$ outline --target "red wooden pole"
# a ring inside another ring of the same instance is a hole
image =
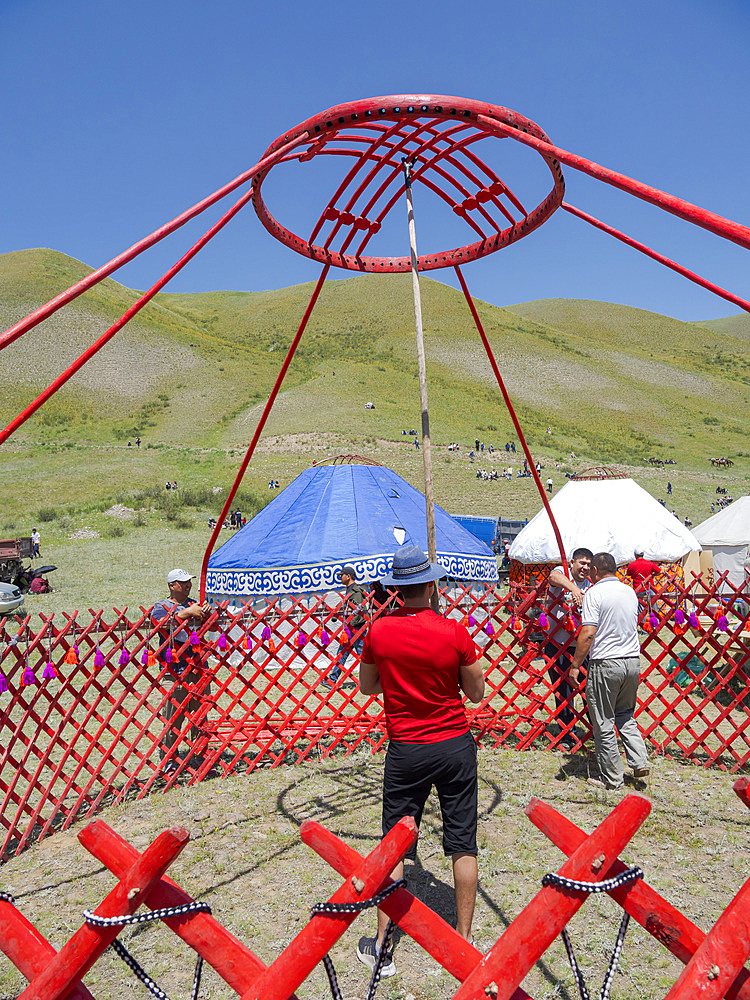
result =
[[[250,989],[243,995],[242,1000],[285,1000],[302,983],[359,914],[355,912],[330,915],[316,914],[264,973],[257,978]],[[403,817],[377,846],[353,875],[330,898],[330,903],[350,903],[369,898],[384,886],[392,870],[417,840],[418,831],[413,817]],[[358,890],[354,883],[363,886]]]
[[[380,908],[407,934],[452,975],[462,983],[482,959],[481,952],[457,933],[446,921],[404,888],[400,888],[384,900]],[[305,821],[301,831],[302,840],[342,876],[349,877],[365,862],[361,855],[325,828],[313,821]],[[520,986],[513,995],[513,1000],[530,1000],[529,996]]]
[[[750,808],[750,778],[746,777],[743,777],[736,780],[733,786],[734,791],[745,805],[746,807]]]
[[[121,926],[98,927],[84,924],[20,995],[19,1000],[61,1000],[81,979],[121,931]],[[150,890],[188,843],[189,836],[183,828],[172,828],[162,833],[129,869],[127,874],[95,910],[96,914],[102,916],[130,914],[136,911]]]
[[[11,902],[0,900],[0,949],[29,982],[38,977],[55,957],[57,953],[53,947]],[[81,983],[69,995],[70,1000],[95,1000],[89,990]]]
[[[240,210],[252,197],[252,187],[185,253],[185,254],[106,331],[62,373],[0,433],[0,445],[57,391],[85,364],[177,274]]]
[[[493,370],[515,429],[527,460],[528,466],[538,490],[544,508],[548,515],[559,549],[564,572],[568,575],[568,567],[562,537],[548,501],[547,495],[535,466],[532,456],[510,398],[474,303],[460,268],[457,264],[454,268],[471,313]]]
[[[31,313],[0,335],[0,350],[53,314],[60,308],[76,298],[143,252],[151,247],[251,179],[258,173],[274,165],[289,151],[307,140],[307,132],[302,132],[209,196],[202,200],[125,251]]]
[[[726,290],[703,278],[681,265],[607,224],[564,201],[561,207],[566,211],[626,244],[698,285],[731,302],[746,311],[750,312],[750,302]]]
[[[705,940],[706,934],[653,889],[643,880],[638,880],[608,893],[633,918],[683,963],[689,962]],[[571,821],[543,801],[535,799],[526,811],[532,823],[553,843],[567,855],[572,854],[586,839],[586,834]],[[738,974],[735,982],[726,989],[726,997],[730,1000],[750,1000],[750,973],[743,969]],[[629,868],[618,858],[608,871],[608,877],[614,877]]]
[[[494,1000],[510,1000],[516,988],[585,901],[586,897],[580,894],[565,893],[551,886],[543,887],[508,927],[482,961],[469,976],[455,994],[453,1000],[476,1000],[493,981],[498,985],[498,993],[492,993]],[[649,814],[652,803],[643,796],[632,794],[625,797],[559,870],[561,876],[582,881],[597,881],[605,877],[611,865]]]
[[[540,154],[553,157],[563,163],[639,198],[750,250],[750,229],[677,197],[609,169],[585,158],[569,152],[517,129],[480,114],[476,119],[489,130],[506,137],[510,137],[537,150]]]
[[[703,1000],[718,1000],[728,994],[728,990],[743,966],[750,952],[750,878],[743,886],[706,936],[703,942],[666,996],[664,1000],[694,1000],[697,996]]]
[[[200,602],[205,601],[206,585],[206,577],[209,559],[230,507],[238,489],[281,386],[329,271],[330,265],[326,263],[319,277],[294,339],[291,344],[278,376],[262,413],[250,444],[209,540],[202,563],[200,579]]]
[[[233,990],[240,994],[248,989],[257,975],[266,969],[266,965],[246,946],[227,930],[210,914],[197,912],[188,915],[164,919],[164,923],[209,963]],[[125,878],[129,869],[142,857],[138,851],[100,819],[85,827],[77,836],[81,844],[119,879]],[[194,900],[165,874],[144,897],[144,904],[153,909],[181,906]]]

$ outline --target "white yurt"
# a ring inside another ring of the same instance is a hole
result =
[[[700,550],[700,544],[692,533],[668,510],[632,479],[623,476],[603,479],[570,480],[550,501],[550,507],[560,531],[567,559],[577,547],[587,547],[593,552],[606,551],[613,555],[619,567],[633,560],[635,551],[642,551],[646,557],[660,564],[662,569],[681,572],[682,559],[688,552]],[[533,586],[545,580],[550,570],[560,563],[559,548],[546,510],[542,509],[518,534],[509,549],[511,582]]]
[[[703,549],[711,551],[713,556],[714,578],[727,573],[727,580],[736,587],[744,584],[744,563],[750,552],[750,496],[743,496],[707,519],[695,528],[693,533]]]

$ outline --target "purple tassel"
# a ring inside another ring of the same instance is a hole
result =
[[[539,617],[539,624],[540,628],[545,629],[545,630],[549,628],[549,621],[545,613],[543,611]]]
[[[0,693],[8,693],[8,687],[6,679],[3,673],[0,671]]]
[[[190,637],[190,643],[193,648],[199,646],[200,640],[198,635],[196,631],[192,631]]]
[[[130,661],[130,655],[127,649],[123,648],[120,654],[119,659],[119,665],[122,666],[127,665]]]
[[[261,641],[265,642],[271,638],[271,631],[270,626],[266,625],[263,628],[261,635]]]
[[[686,619],[684,612],[681,608],[677,608],[675,612],[675,623],[679,625],[683,625],[685,623]]]
[[[690,627],[695,628],[699,628],[700,624],[696,613],[694,611],[690,613],[688,620]]]
[[[94,659],[94,667],[99,668],[105,665],[105,659],[100,649],[97,648]]]
[[[24,685],[34,685],[38,683],[35,675],[33,669],[28,665],[23,672],[22,681]]]
[[[307,636],[301,631],[297,637],[296,643],[300,647],[305,645],[307,641]]]
[[[165,652],[164,659],[165,663],[171,663],[173,660],[173,653],[171,647],[168,647]]]
[[[147,665],[148,661],[148,649],[144,649],[144,650],[141,657],[141,662],[143,666]]]
[[[485,628],[485,633],[489,636],[493,636],[494,634],[494,628],[491,622],[488,622],[488,623]]]
[[[222,632],[219,637],[217,645],[219,649],[224,650],[227,648],[227,640],[225,635]]]
[[[717,626],[718,630],[724,632],[728,631],[728,621],[726,615],[722,614],[719,618],[717,622]]]
[[[469,615],[468,618],[468,624],[471,628],[477,624],[476,620],[473,615]]]
[[[330,644],[331,640],[330,636],[327,631],[323,630],[321,633],[320,640],[322,646],[326,646]]]
[[[659,622],[658,616],[653,612],[650,613],[649,619],[652,629],[657,629]]]
[[[42,680],[51,680],[57,678],[57,674],[55,666],[52,662],[48,661],[45,666],[42,676]]]
[[[352,632],[348,626],[345,626],[344,631],[348,640],[351,640],[352,636]]]

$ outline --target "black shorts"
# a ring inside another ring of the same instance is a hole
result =
[[[391,741],[386,755],[383,784],[383,808],[382,821],[383,837],[404,816],[412,816],[420,826],[425,803],[433,786],[437,789],[443,820],[443,848],[447,856],[459,853],[477,854],[477,748],[473,738],[469,732],[460,736],[434,743],[419,744]],[[409,857],[415,857],[415,848],[409,852]]]

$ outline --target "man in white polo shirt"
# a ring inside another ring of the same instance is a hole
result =
[[[623,764],[617,740],[616,728],[622,740],[627,761],[637,779],[649,775],[647,750],[634,716],[639,681],[640,651],[637,628],[638,614],[638,599],[633,589],[617,579],[615,559],[608,553],[597,553],[592,560],[591,573],[592,587],[583,595],[582,624],[570,672],[571,683],[576,687],[581,666],[588,653],[589,659],[585,691],[594,733],[596,757],[600,773],[599,779],[590,778],[588,783],[609,789],[620,789],[624,784]]]

